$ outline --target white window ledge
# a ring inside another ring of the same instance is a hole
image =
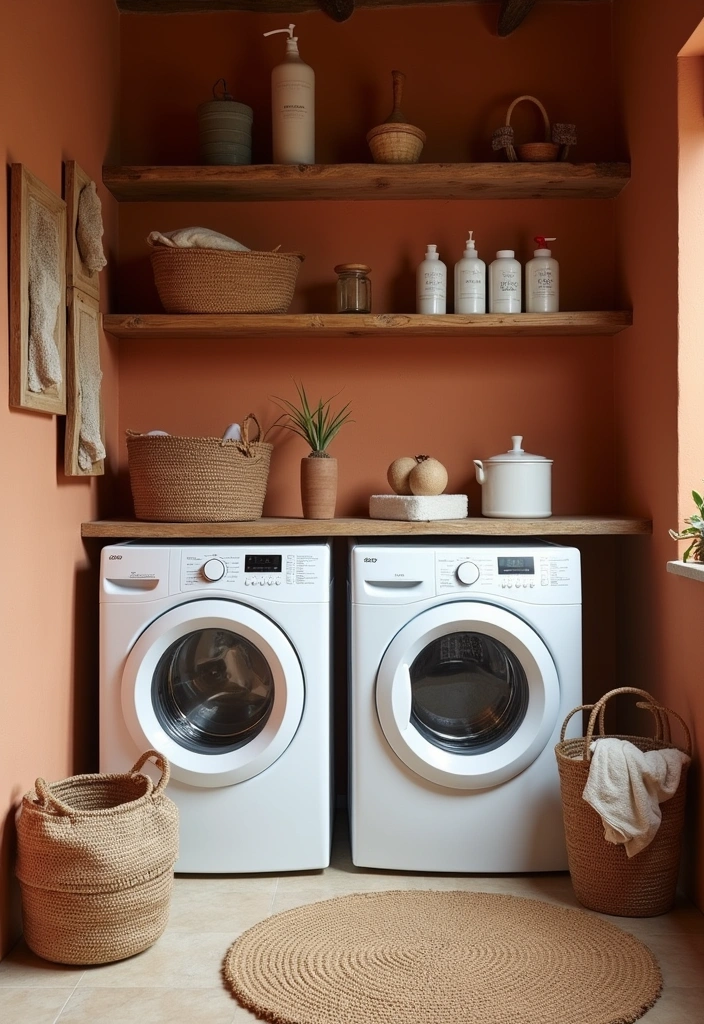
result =
[[[704,582],[704,563],[690,562],[685,562],[681,560],[669,561],[667,564],[667,571],[671,573]]]

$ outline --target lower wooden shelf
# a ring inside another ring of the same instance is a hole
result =
[[[203,523],[161,523],[130,520],[106,520],[83,523],[81,533],[86,538],[125,539],[145,540],[150,539],[304,537],[339,536],[560,536],[595,535],[647,535],[653,531],[650,519],[621,516],[555,516],[545,519],[510,520],[472,517],[466,519],[429,522],[401,522],[363,518],[338,518],[331,520],[309,520],[301,518],[264,518],[249,522]]]
[[[119,339],[225,339],[275,337],[353,337],[374,336],[395,337],[474,337],[614,336],[632,324],[632,313],[628,310],[616,311],[568,311],[556,313],[488,314],[479,315],[357,314],[107,314],[102,318],[105,332]]]

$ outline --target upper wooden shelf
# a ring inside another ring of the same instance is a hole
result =
[[[361,337],[366,336],[407,337],[470,337],[616,335],[632,323],[631,311],[595,311],[546,314],[422,315],[416,314],[280,314],[276,315],[256,314],[241,315],[219,314],[106,314],[103,318],[103,329],[114,337],[125,339],[223,339],[279,337]]]
[[[520,199],[568,198],[603,199],[617,196],[630,179],[630,165],[625,163],[596,163],[574,164],[563,162],[540,164],[506,163],[458,163],[387,165],[365,164],[208,166],[146,166],[104,167],[103,182],[118,200],[134,202],[161,201],[227,201],[423,199]]]
[[[521,536],[646,535],[652,533],[652,523],[648,519],[619,516],[555,516],[545,519],[489,519],[480,517],[430,522],[401,522],[363,518],[337,518],[330,520],[311,520],[299,518],[264,518],[250,522],[204,523],[162,523],[127,520],[108,520],[82,523],[82,536],[88,538],[122,539],[239,538],[334,536]]]

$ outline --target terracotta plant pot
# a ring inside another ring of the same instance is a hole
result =
[[[329,457],[306,457],[301,460],[301,493],[303,512],[304,517],[310,519],[334,519],[337,493],[337,460]]]

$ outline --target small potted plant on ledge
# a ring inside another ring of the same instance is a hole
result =
[[[686,527],[680,533],[670,529],[670,536],[676,540],[691,540],[690,544],[683,554],[683,561],[687,562],[691,556],[691,561],[704,562],[704,498],[696,491],[692,491],[692,495],[697,511],[685,520]]]
[[[275,399],[286,415],[286,420],[281,425],[299,435],[310,445],[311,453],[301,461],[301,497],[304,517],[311,519],[334,519],[337,493],[337,460],[328,454],[327,448],[350,416],[350,402],[335,414],[331,411],[331,402],[335,396],[327,400],[319,399],[317,405],[310,405],[304,386],[296,384],[299,400],[298,405],[285,399]]]

